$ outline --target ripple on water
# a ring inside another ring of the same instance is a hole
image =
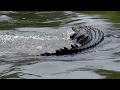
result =
[[[6,15],[1,15],[0,17],[0,21],[7,21],[12,20],[14,19]]]
[[[7,14],[14,13],[18,13],[15,11],[0,11],[0,14]]]

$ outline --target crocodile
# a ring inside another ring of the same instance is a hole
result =
[[[48,53],[46,52],[41,54],[41,56],[48,56],[57,55],[55,56],[66,55],[77,54],[77,53],[93,47],[94,47],[104,40],[104,33],[100,30],[91,26],[85,26],[87,25],[80,26],[82,25],[79,25],[72,27],[73,32],[74,30],[74,34],[70,35],[70,40],[72,40],[76,43],[75,44],[71,44],[71,48],[64,47],[54,51],[57,51],[54,53]]]

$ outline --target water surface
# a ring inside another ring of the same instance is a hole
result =
[[[50,78],[57,79],[76,79],[74,78],[81,79],[97,79],[120,78],[120,12],[118,11],[46,11],[42,12],[32,11],[0,11],[0,78],[3,79],[11,78],[26,79],[46,79]],[[97,28],[101,30],[106,34],[104,35],[110,35],[109,37],[105,37],[105,40],[94,48],[85,51],[75,55],[61,56],[52,56],[46,57],[40,56],[41,53],[48,52],[55,52],[55,50],[64,47],[64,46],[69,47],[73,42],[69,40],[69,36],[74,32],[70,28],[75,25],[89,25]]]

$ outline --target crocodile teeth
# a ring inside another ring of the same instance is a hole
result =
[[[60,47],[60,51],[63,51],[65,49],[61,49]]]
[[[47,56],[45,54],[41,54],[41,56]]]
[[[56,50],[56,53],[61,52],[58,50]]]
[[[68,48],[64,47],[64,50],[70,50]]]
[[[81,46],[84,46],[84,44],[81,44]]]
[[[45,54],[41,54],[41,56],[48,56],[52,54],[49,53],[43,53]]]
[[[73,45],[70,46],[73,48],[75,48],[75,46]]]
[[[78,45],[74,44],[76,48],[77,46],[78,48]]]

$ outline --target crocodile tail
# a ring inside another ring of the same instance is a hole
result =
[[[69,49],[67,47],[63,47],[63,50],[61,47],[59,50],[55,50],[55,53],[50,53],[44,52],[46,53],[41,54],[41,56],[47,56],[58,55],[56,56],[62,55],[66,55],[76,53],[78,53],[76,52],[80,50],[77,49],[79,46],[75,44],[70,46],[72,47]]]

